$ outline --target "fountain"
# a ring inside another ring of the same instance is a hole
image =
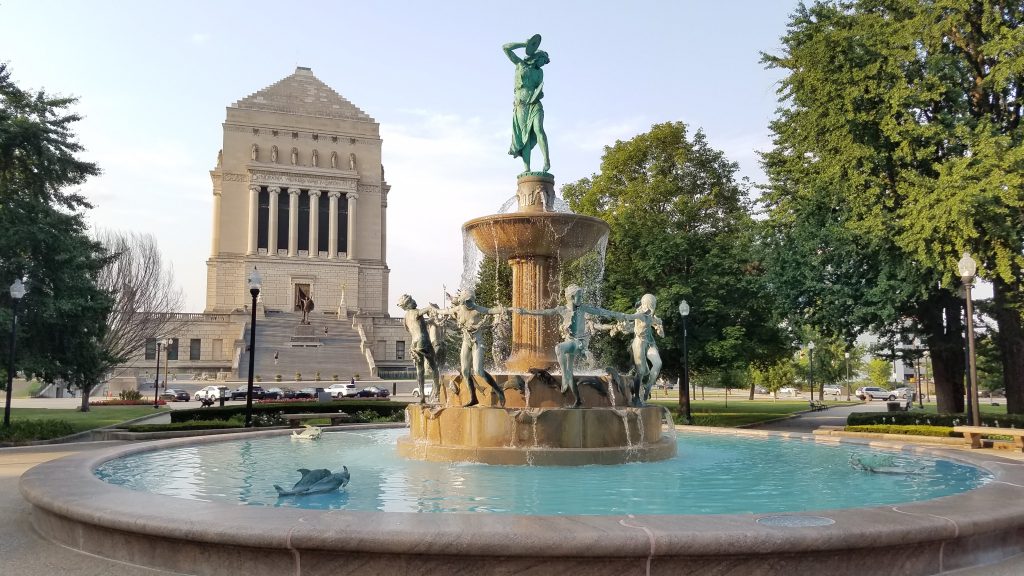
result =
[[[409,433],[391,450],[395,432],[357,425],[324,434],[324,440],[294,442],[283,429],[127,444],[59,459],[31,468],[20,480],[20,491],[32,506],[32,523],[39,534],[71,549],[132,564],[191,574],[383,574],[387,573],[648,574],[702,573],[739,574],[932,574],[995,562],[1024,552],[1024,466],[992,455],[934,447],[887,445],[864,441],[766,433],[695,428],[681,440],[687,457],[675,458],[677,438],[662,431],[663,409],[647,406],[637,385],[617,376],[571,376],[584,312],[633,320],[633,363],[651,361],[648,383],[660,365],[651,332],[659,326],[652,297],[630,316],[572,302],[555,307],[559,292],[557,267],[588,251],[608,230],[598,219],[552,211],[554,192],[539,109],[540,67],[548,62],[537,38],[504,46],[517,68],[514,154],[523,157],[527,172],[518,178],[518,211],[469,220],[463,227],[486,254],[508,260],[514,269],[513,350],[508,374],[485,375],[480,365],[479,317],[506,312],[478,307],[465,293],[460,299],[464,349],[461,375],[435,384],[436,402],[409,406]],[[401,300],[419,374],[436,366],[427,320],[435,311],[417,308],[412,297]],[[877,447],[903,452],[885,467],[864,456]],[[544,173],[529,172],[529,153],[536,142],[545,156]],[[293,477],[295,467],[306,470],[291,491],[272,486]],[[483,466],[463,463],[535,464],[531,466]],[[621,466],[554,466],[646,462]],[[526,47],[526,60],[511,52]],[[967,480],[950,488],[953,476]],[[713,498],[723,507],[704,507]],[[307,509],[282,498],[308,503]],[[914,483],[900,476],[910,470]]]

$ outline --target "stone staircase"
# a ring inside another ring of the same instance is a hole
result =
[[[298,313],[268,312],[266,317],[257,320],[255,375],[261,376],[264,386],[270,386],[278,373],[286,381],[295,380],[295,373],[300,373],[304,382],[312,382],[318,370],[324,383],[330,382],[333,375],[338,375],[340,380],[347,380],[358,373],[363,380],[372,378],[365,357],[360,351],[360,339],[356,331],[351,328],[351,320],[338,319],[332,314],[313,313],[309,316],[314,335],[319,339],[320,346],[292,347],[291,341],[302,316]],[[244,350],[239,359],[238,376],[240,380],[247,380],[249,356]],[[249,343],[251,326],[247,326],[244,333],[244,343]],[[275,351],[278,357],[275,363]]]

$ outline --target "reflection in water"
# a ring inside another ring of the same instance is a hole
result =
[[[989,475],[975,468],[952,462],[892,453],[893,465],[921,472],[912,475],[876,474],[851,468],[849,459],[875,453],[866,447],[759,438],[680,434],[678,456],[668,461],[611,466],[539,467],[405,461],[395,454],[394,441],[408,430],[365,430],[348,432],[327,432],[319,442],[292,442],[288,436],[207,444],[134,455],[105,463],[95,473],[103,480],[133,489],[198,500],[212,500],[271,506],[397,512],[476,512],[538,514],[684,514],[761,513],[870,506],[934,498],[967,490],[989,481]],[[348,465],[352,479],[345,489],[326,494],[278,498],[272,484],[292,485],[299,479],[298,468],[338,470]]]

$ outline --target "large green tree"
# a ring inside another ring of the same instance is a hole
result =
[[[753,246],[757,224],[751,217],[746,185],[735,180],[737,165],[709,145],[701,130],[691,135],[682,122],[655,124],[649,132],[605,148],[599,173],[563,187],[562,193],[574,211],[604,219],[610,226],[603,287],[604,306],[621,311],[632,311],[643,293],[653,293],[658,299],[658,315],[664,320],[666,336],[659,341],[666,376],[673,377],[681,373],[681,320],[677,308],[681,300],[687,300],[692,310],[689,322],[691,366],[694,372],[746,370],[751,363],[767,366],[788,353],[788,341],[781,328],[765,286],[761,265],[754,256]],[[624,364],[626,343],[620,338],[602,343],[595,338],[594,346]]]
[[[102,246],[88,237],[82,213],[90,205],[72,189],[99,172],[97,166],[77,158],[82,149],[76,141],[72,129],[79,116],[68,111],[74,100],[25,91],[15,85],[6,66],[0,63],[0,283],[5,287],[18,277],[26,277],[28,292],[19,306],[17,368],[46,380],[80,388],[90,387],[100,380],[107,360],[102,344],[112,300],[96,283],[106,259]],[[9,294],[4,290],[0,319],[6,326],[10,319]],[[4,351],[8,351],[9,333],[1,330]]]
[[[788,72],[780,87],[782,106],[773,125],[774,147],[764,158],[771,185],[765,197],[770,213],[768,240],[773,286],[794,316],[849,339],[863,330],[921,334],[930,347],[940,411],[963,410],[961,312],[954,269],[962,249],[979,255],[985,275],[994,280],[1003,354],[1010,411],[1024,411],[1024,330],[1020,330],[1019,295],[1023,222],[1018,212],[1022,200],[1019,114],[1022,80],[1020,5],[962,0],[871,0],[800,5],[793,15],[780,54],[764,56],[767,65]]]

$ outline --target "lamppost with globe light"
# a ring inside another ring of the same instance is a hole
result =
[[[10,413],[12,400],[13,378],[15,370],[15,365],[14,361],[16,349],[16,329],[17,307],[20,300],[26,293],[26,289],[21,279],[17,277],[10,287],[10,294],[12,301],[12,313],[7,384],[3,425],[5,428],[10,426]]]
[[[970,379],[968,393],[968,399],[971,403],[970,410],[971,425],[980,427],[981,421],[978,400],[978,391],[975,347],[973,309],[971,290],[977,269],[977,264],[968,252],[964,252],[963,256],[958,263],[958,270],[963,284],[967,318],[966,325],[968,341],[967,345],[969,372]]]
[[[257,299],[260,293],[261,287],[261,277],[255,265],[248,279],[248,287],[252,298],[251,311],[251,323],[249,349],[249,365],[245,425],[247,427],[252,427],[252,405],[254,374],[254,365],[256,333],[256,315]]]
[[[687,342],[688,336],[687,323],[687,319],[690,312],[690,307],[686,301],[682,300],[679,305],[678,309],[682,319],[682,328],[683,332],[682,339],[683,364],[682,377],[682,389],[679,396],[680,408],[680,413],[684,415],[686,424],[691,422],[691,409],[689,379],[688,368],[688,346]]]
[[[850,380],[850,352],[846,351],[844,354],[846,366],[846,382],[847,396],[846,400],[850,401],[851,397]]]
[[[814,390],[813,367],[813,354],[815,347],[815,343],[812,341],[808,343],[808,373],[810,393],[810,401],[813,402],[814,400]]]
[[[162,346],[165,350],[170,343],[170,339],[156,339],[156,374],[154,382],[154,400],[153,409],[159,409],[159,384],[161,352]]]

